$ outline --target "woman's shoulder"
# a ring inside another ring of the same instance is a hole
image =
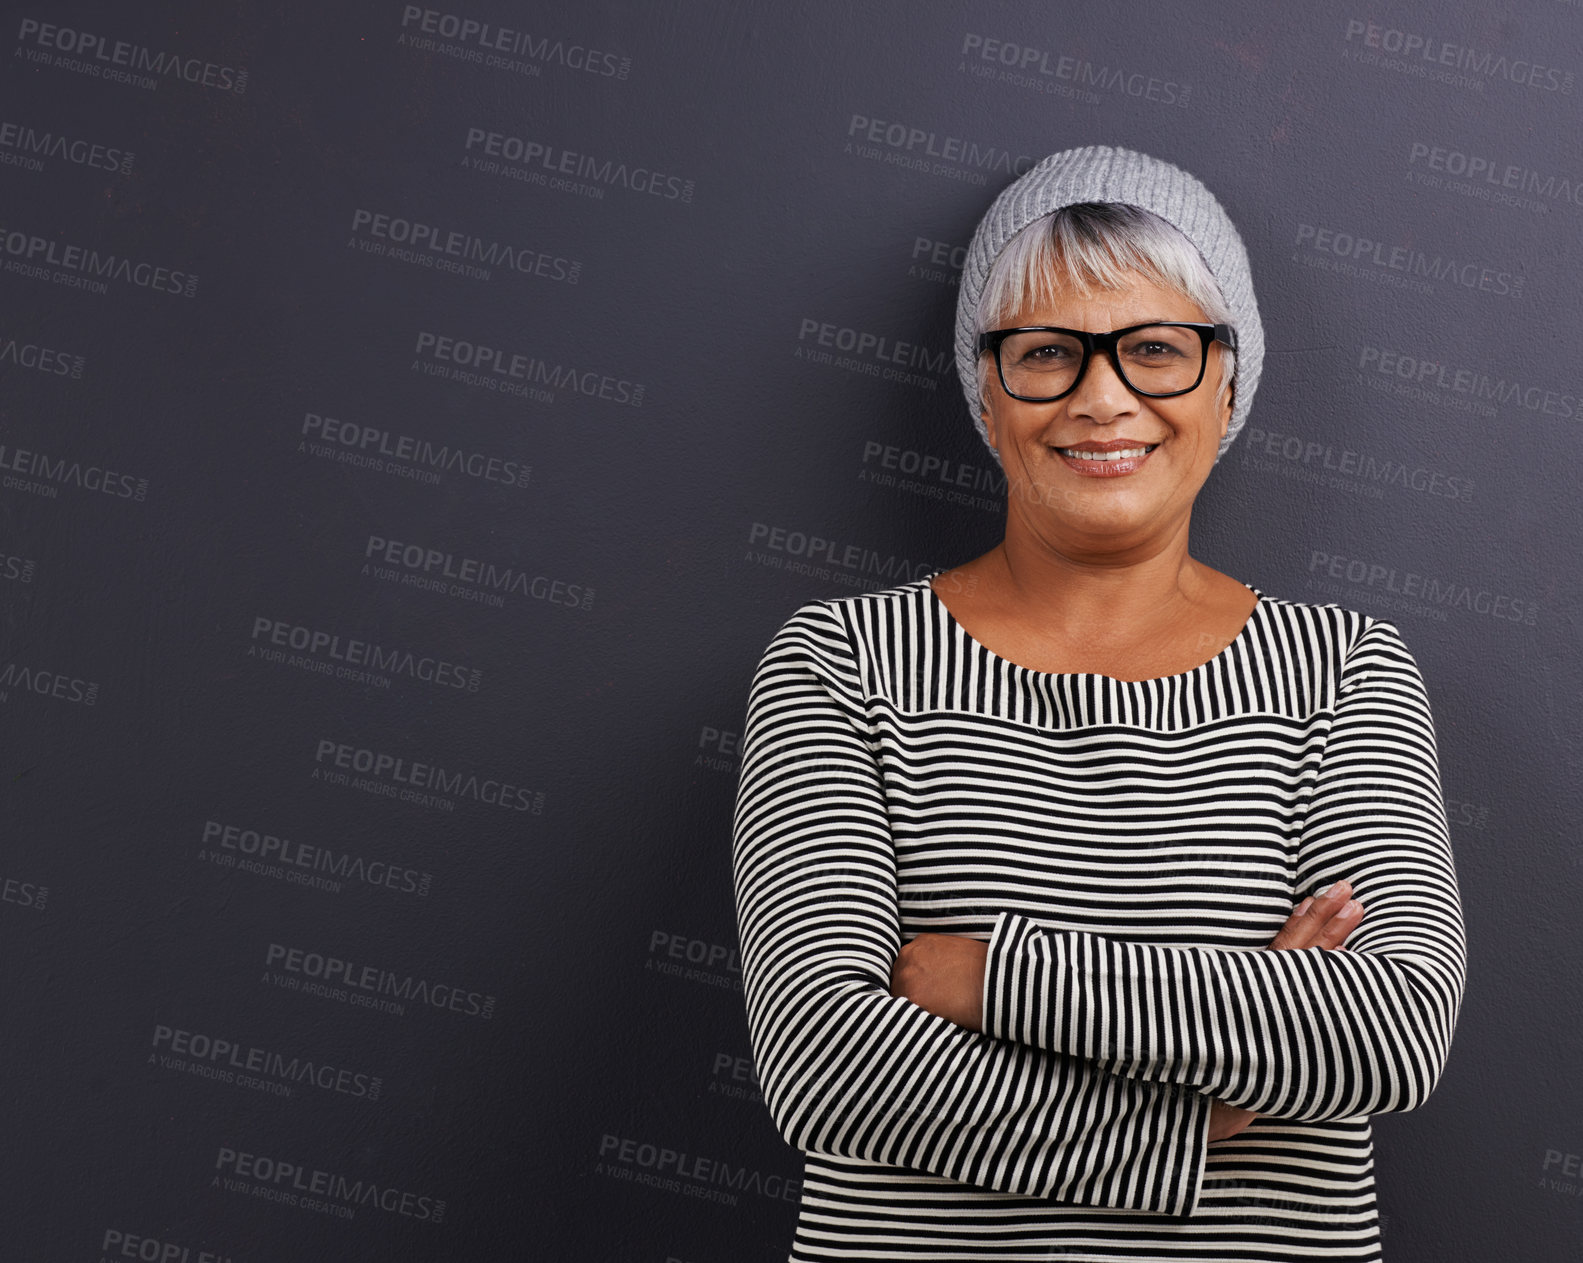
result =
[[[937,571],[931,571],[927,574],[883,588],[809,600],[797,608],[786,621],[790,624],[819,624],[860,622],[889,613],[923,607],[931,593],[930,580]]]
[[[1333,602],[1308,602],[1279,597],[1256,589],[1262,626],[1270,639],[1281,644],[1289,655],[1310,660],[1323,659],[1334,666],[1340,678],[1348,677],[1367,663],[1382,657],[1411,664],[1412,656],[1396,624],[1388,619]]]
[[[1259,595],[1259,606],[1282,627],[1292,629],[1318,628],[1323,630],[1327,637],[1349,641],[1356,638],[1372,623],[1378,620],[1365,612],[1333,602],[1311,602],[1293,599],[1263,590],[1254,585],[1249,585]]]
[[[879,645],[925,633],[932,621],[927,617],[932,571],[927,575],[883,588],[805,601],[785,619],[766,652],[795,647],[823,658],[853,662],[864,658]]]
[[[1355,639],[1376,627],[1396,629],[1395,624],[1379,616],[1334,602],[1312,602],[1297,600],[1259,589],[1256,585],[1248,585],[1258,594],[1261,604],[1285,619],[1334,628],[1337,634],[1348,640]]]

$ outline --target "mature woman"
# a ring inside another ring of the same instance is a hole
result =
[[[1381,1258],[1368,1118],[1420,1105],[1442,1072],[1464,985],[1463,930],[1424,684],[1395,627],[1357,612],[1275,599],[1206,566],[1188,553],[1194,497],[1248,415],[1262,360],[1262,331],[1242,242],[1214,197],[1190,174],[1136,152],[1094,147],[1054,154],[1004,191],[977,228],[964,272],[958,311],[957,361],[978,427],[1008,476],[1005,540],[966,565],[888,590],[803,605],[772,640],[753,681],[736,822],[735,872],[749,1020],[764,1093],[781,1132],[808,1157],[793,1259],[1362,1260]]]

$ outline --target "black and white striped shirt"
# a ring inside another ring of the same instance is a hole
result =
[[[1425,687],[1394,626],[1338,607],[1260,597],[1244,629],[1217,657],[1183,674],[1140,682],[1034,671],[1008,662],[971,638],[923,578],[890,590],[804,604],[770,642],[752,684],[735,823],[735,880],[750,1034],[765,1096],[781,1134],[808,1157],[792,1260],[1368,1260],[1380,1258],[1369,1115],[1415,1108],[1431,1093],[1446,1059],[1465,978],[1463,930]],[[983,1035],[970,1032],[889,993],[890,968],[903,941],[925,930],[989,940]],[[1338,879],[1350,880],[1367,912],[1343,950],[1264,951],[1298,900]],[[1212,1098],[1261,1115],[1237,1137],[1206,1145]]]

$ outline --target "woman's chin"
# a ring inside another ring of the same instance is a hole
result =
[[[1008,495],[1023,500],[1027,508],[1061,522],[1083,520],[1137,523],[1166,510],[1154,479],[1146,481],[1136,476],[1092,477],[1056,470],[1008,487]]]
[[[1010,518],[1019,520],[1021,527],[1064,551],[1063,544],[1087,552],[1126,552],[1174,528],[1177,516],[1174,506],[1139,486],[1134,494],[1109,481],[1097,486],[1084,479],[1082,485],[1073,486],[1074,479],[1058,483],[1032,482],[1007,488],[1013,502]]]

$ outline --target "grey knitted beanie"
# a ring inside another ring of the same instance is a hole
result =
[[[982,292],[994,262],[1009,240],[1029,223],[1070,204],[1086,202],[1118,202],[1142,207],[1172,224],[1198,248],[1230,307],[1238,342],[1235,363],[1233,413],[1216,457],[1223,455],[1247,419],[1261,373],[1264,338],[1246,251],[1238,232],[1213,194],[1194,176],[1169,163],[1132,150],[1100,145],[1064,150],[1041,161],[1000,193],[979,223],[967,252],[958,295],[955,337],[956,364],[973,420],[987,446],[988,439],[977,390],[975,317]]]

